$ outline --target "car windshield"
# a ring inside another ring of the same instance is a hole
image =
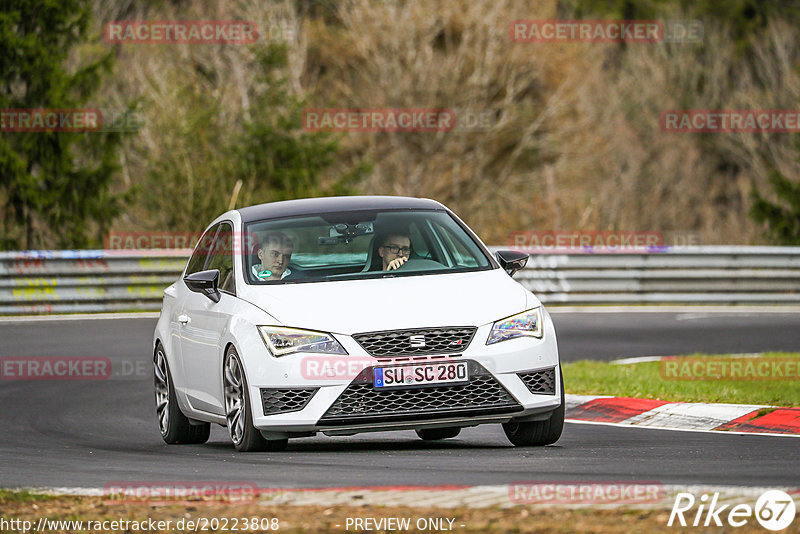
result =
[[[267,220],[249,223],[244,228],[247,244],[244,248],[245,277],[250,284],[286,283],[462,272],[487,269],[491,268],[490,260],[469,234],[445,211],[433,210],[356,211]]]

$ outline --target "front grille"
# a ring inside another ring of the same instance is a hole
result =
[[[407,389],[375,390],[373,384],[373,368],[363,369],[322,417],[318,423],[323,426],[332,425],[365,424],[409,420],[423,420],[450,417],[466,417],[519,411],[524,409],[499,382],[477,362],[467,360],[469,364],[469,383],[464,385],[413,387]]]
[[[319,388],[301,389],[285,389],[263,388],[260,390],[262,401],[263,411],[264,415],[272,415],[302,410],[307,404]]]
[[[522,373],[518,373],[519,378],[524,382],[530,392],[534,394],[546,394],[555,395],[555,369],[553,368],[536,371],[530,371]]]
[[[373,332],[356,334],[352,336],[370,355],[379,357],[418,354],[436,354],[461,352],[467,348],[475,333],[477,327],[441,327],[439,328],[428,328]]]

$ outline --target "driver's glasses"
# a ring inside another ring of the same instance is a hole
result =
[[[384,248],[393,254],[397,255],[408,256],[411,251],[411,247],[402,247],[395,245],[384,245],[383,249]]]

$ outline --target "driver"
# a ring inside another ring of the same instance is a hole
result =
[[[288,267],[294,248],[294,244],[291,238],[282,232],[271,232],[264,235],[262,239],[262,243],[257,253],[260,263],[252,266],[252,274],[257,280],[268,281],[274,281],[281,280],[292,274]]]
[[[387,271],[396,270],[408,260],[411,252],[411,240],[409,234],[401,231],[388,234],[382,239],[378,248],[378,253],[382,260],[382,270]]]

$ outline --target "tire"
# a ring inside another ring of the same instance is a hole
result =
[[[163,439],[167,444],[201,444],[206,442],[210,435],[210,423],[192,424],[188,418],[182,413],[178,405],[170,370],[163,346],[159,342],[154,357],[154,382],[156,406],[156,413],[160,432]]]
[[[552,444],[558,441],[562,433],[564,424],[565,414],[565,401],[563,379],[563,375],[560,370],[561,386],[561,405],[550,416],[547,420],[540,421],[520,422],[511,422],[503,424],[503,429],[507,437],[512,444],[516,446],[543,446]]]
[[[263,437],[259,430],[253,426],[249,390],[242,364],[234,347],[230,347],[226,354],[223,369],[223,380],[226,416],[228,431],[235,448],[241,452],[276,451],[284,450],[288,443],[288,438],[273,440],[268,440]]]
[[[455,437],[460,433],[461,429],[460,427],[447,427],[445,428],[420,429],[414,430],[420,438],[426,441],[439,440],[451,438]]]

